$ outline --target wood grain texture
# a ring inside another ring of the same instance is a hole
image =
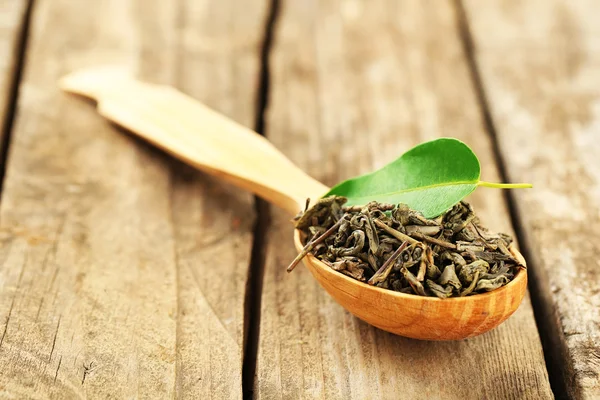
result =
[[[245,330],[244,307],[254,214],[251,197],[191,170],[121,132],[97,116],[93,106],[58,91],[58,78],[75,69],[103,63],[118,63],[138,72],[142,78],[174,85],[248,126],[253,124],[258,76],[260,46],[266,1],[240,2],[116,0],[89,3],[76,0],[38,0],[34,10],[27,67],[24,77],[0,215],[0,370],[0,397],[27,398],[172,398],[242,398],[241,375]]]
[[[472,146],[482,161],[483,180],[499,180],[489,139],[485,132],[458,33],[455,11],[450,2],[394,1],[311,0],[284,2],[275,34],[274,50],[271,58],[272,88],[266,135],[295,162],[328,185],[353,175],[380,167],[417,143],[444,135],[458,137]],[[295,254],[291,239],[292,228],[287,215],[275,214],[268,241],[256,383],[258,397],[266,399],[311,398],[404,398],[456,399],[473,398],[500,399],[543,399],[552,398],[531,306],[527,297],[516,313],[497,329],[476,338],[454,342],[429,342],[407,339],[378,330],[353,317],[334,302],[320,287],[305,268],[298,268],[289,276],[284,269]],[[486,224],[495,230],[511,230],[501,191],[480,189],[470,198]]]
[[[4,132],[2,130],[6,122],[8,108],[12,89],[16,75],[17,60],[20,42],[20,35],[24,26],[28,1],[26,0],[0,0],[0,139]]]
[[[597,3],[592,1],[524,1],[466,1],[465,7],[476,48],[476,56],[509,179],[525,179],[535,184],[535,190],[514,193],[518,212],[523,227],[526,244],[531,254],[530,263],[535,270],[542,297],[546,303],[543,317],[545,326],[555,336],[550,351],[562,354],[566,359],[553,360],[565,373],[564,384],[572,397],[593,399],[600,398],[600,126],[600,32],[597,15]]]

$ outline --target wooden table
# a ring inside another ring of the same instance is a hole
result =
[[[600,398],[600,28],[597,5],[593,0],[465,1],[373,0],[0,0],[0,119],[2,123],[0,234],[0,398],[167,398],[224,399],[250,397],[269,399],[497,399]],[[239,190],[191,169],[119,130],[99,117],[91,104],[58,91],[57,79],[75,69],[109,62],[127,66],[143,79],[172,85],[263,134],[303,169],[327,184],[379,167],[417,143],[444,135],[460,138],[472,146],[481,159],[484,180],[534,182],[535,189],[507,192],[480,188],[470,199],[489,227],[515,233],[529,264],[530,292],[516,313],[497,329],[476,338],[455,342],[422,342],[387,334],[351,316],[329,298],[303,267],[288,276],[283,269],[294,256],[289,217]]]

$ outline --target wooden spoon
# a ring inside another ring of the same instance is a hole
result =
[[[97,100],[99,113],[187,163],[254,193],[294,215],[304,207],[307,197],[315,200],[327,192],[328,188],[307,175],[294,165],[262,136],[210,109],[193,99],[170,87],[138,82],[117,69],[108,67],[79,71],[63,78],[60,83],[62,89]],[[501,288],[488,293],[459,298],[440,299],[400,293],[376,287],[357,281],[331,269],[311,255],[307,255],[304,262],[318,282],[340,305],[359,318],[381,329],[407,337],[429,340],[457,340],[481,334],[499,325],[517,309],[525,294],[527,283],[526,269],[520,269],[514,280]],[[298,252],[303,248],[297,229],[293,238]],[[526,262],[514,247],[512,252],[524,267]]]

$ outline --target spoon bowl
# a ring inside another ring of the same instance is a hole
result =
[[[332,269],[309,253],[303,260],[315,279],[341,306],[360,319],[380,329],[402,336],[424,340],[460,340],[484,333],[496,327],[516,311],[525,294],[527,286],[527,274],[525,269],[521,268],[513,280],[503,287],[487,293],[464,297],[455,297],[444,299],[407,294],[377,287],[358,281]],[[295,230],[294,239],[296,249],[300,252],[304,246],[301,241],[300,231]],[[526,266],[522,255],[512,246],[510,249],[521,265]]]
[[[223,180],[254,193],[294,215],[305,207],[306,198],[315,200],[328,192],[329,188],[306,174],[273,146],[266,138],[214,111],[171,87],[146,83],[135,80],[119,67],[109,66],[77,71],[63,78],[60,83],[63,90],[97,100],[100,114],[183,161]],[[310,254],[303,259],[305,264],[319,283],[340,305],[359,318],[379,328],[399,335],[426,340],[457,340],[481,334],[497,326],[517,309],[526,292],[527,278],[525,269],[520,270],[512,282],[503,287],[488,293],[459,298],[441,299],[400,293],[372,286],[350,278],[330,268]],[[303,248],[299,231],[295,231],[295,245],[299,253]],[[510,249],[524,267],[526,263],[518,251]]]

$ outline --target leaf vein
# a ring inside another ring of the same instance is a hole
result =
[[[403,189],[402,190],[394,191],[386,193],[375,193],[371,195],[367,196],[357,196],[352,198],[357,200],[359,199],[368,198],[374,196],[381,197],[386,196],[390,196],[405,193],[430,189],[433,189],[439,187],[455,186],[464,185],[470,184],[477,185],[478,181],[458,181],[456,182],[444,182],[435,184],[416,187]]]

